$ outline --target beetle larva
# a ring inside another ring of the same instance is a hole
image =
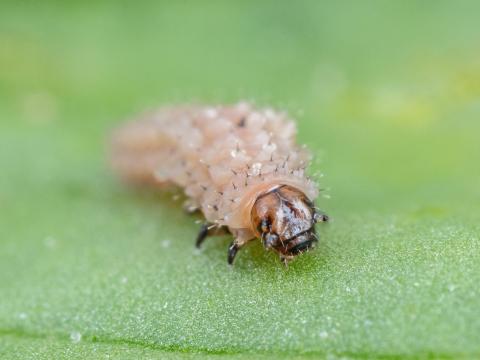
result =
[[[183,188],[189,200],[190,209],[200,209],[207,220],[199,232],[196,244],[198,248],[206,237],[222,230],[228,231],[235,237],[228,250],[228,263],[232,264],[237,251],[252,239],[260,238],[265,248],[277,252],[285,264],[294,257],[313,247],[318,241],[314,224],[329,220],[326,215],[316,210],[313,203],[318,194],[317,185],[304,174],[311,155],[295,143],[296,126],[285,114],[271,109],[257,109],[246,102],[231,106],[190,106],[168,107],[143,115],[137,120],[127,124],[115,132],[112,143],[112,165],[126,180],[157,185],[172,184]]]

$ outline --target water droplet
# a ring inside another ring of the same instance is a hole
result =
[[[44,240],[44,245],[48,248],[53,248],[55,247],[57,242],[55,238],[51,236],[47,236]]]
[[[70,339],[73,343],[77,343],[81,341],[82,336],[79,332],[75,331],[71,333],[70,334]]]
[[[171,241],[169,240],[164,240],[161,242],[161,246],[164,248],[169,248],[171,244]]]

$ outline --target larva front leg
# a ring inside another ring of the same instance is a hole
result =
[[[208,234],[209,230],[212,225],[213,224],[206,223],[202,225],[196,239],[196,240],[195,246],[200,249],[201,245],[208,236]]]
[[[249,230],[245,229],[240,229],[236,230],[233,230],[232,233],[235,238],[228,248],[228,252],[227,261],[229,265],[232,265],[238,251],[245,245],[249,242],[255,239],[255,237]]]
[[[238,251],[241,247],[235,240],[229,245],[228,252],[227,261],[229,265],[232,265],[236,255]]]
[[[217,235],[221,233],[227,233],[229,232],[226,227],[222,227],[218,228],[216,224],[204,223],[201,227],[196,240],[196,248],[200,248],[202,244],[208,236]],[[227,261],[229,265],[232,265],[235,257],[237,253],[241,246],[235,239],[229,246],[228,251]]]
[[[229,233],[228,228],[227,228],[223,226],[220,227],[216,224],[209,223],[207,222],[202,225],[197,236],[195,244],[197,248],[200,248],[205,239],[210,236],[226,234]]]

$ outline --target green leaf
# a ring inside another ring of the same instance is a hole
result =
[[[5,3],[0,16],[0,358],[211,358],[307,358],[326,357],[365,358],[468,358],[480,356],[480,293],[480,211],[479,74],[477,26],[478,3],[328,3],[288,2],[145,3],[123,8],[115,2],[67,4]],[[167,192],[125,187],[109,172],[105,152],[109,131],[121,120],[153,105],[182,101],[231,102],[241,97],[287,109],[298,119],[300,141],[309,145],[316,157],[312,170],[332,199],[321,197],[317,203],[334,221],[318,229],[322,240],[318,248],[293,261],[287,270],[257,242],[240,252],[232,269],[225,264],[229,237],[210,238],[201,252],[193,248],[199,218],[185,215],[173,189]]]

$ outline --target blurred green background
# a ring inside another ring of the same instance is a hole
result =
[[[0,350],[1,358],[188,358],[192,357],[331,358],[480,358],[480,237],[480,34],[478,1],[351,1],[155,1],[133,2],[103,1],[66,2],[2,1],[0,5]],[[232,269],[226,266],[225,255],[228,237],[211,239],[200,254],[192,248],[198,227],[169,193],[129,189],[111,175],[105,160],[105,146],[109,131],[119,122],[149,107],[182,102],[230,103],[243,99],[288,110],[298,123],[300,142],[308,144],[316,158],[311,173],[324,173],[320,181],[330,197],[317,202],[335,221],[319,230],[323,240],[318,249],[299,258],[286,270],[257,243],[241,253]]]

